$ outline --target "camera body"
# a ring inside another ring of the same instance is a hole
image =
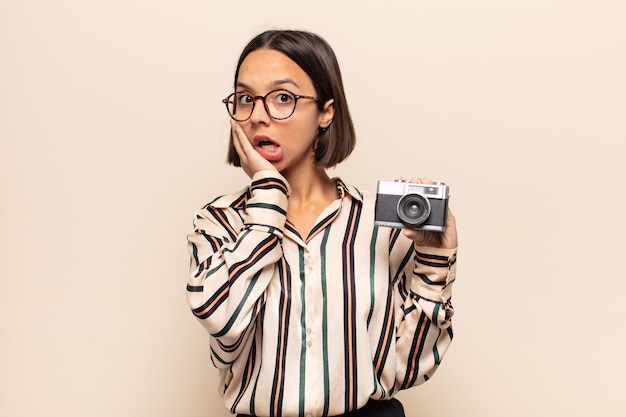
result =
[[[446,226],[448,199],[450,195],[448,186],[440,182],[429,184],[412,183],[398,180],[395,181],[378,181],[375,209],[375,224],[381,226],[443,232]]]

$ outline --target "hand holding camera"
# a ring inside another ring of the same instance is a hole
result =
[[[376,199],[375,216],[375,224],[379,226],[403,228],[403,234],[413,240],[416,245],[451,249],[457,247],[457,238],[455,220],[448,206],[449,196],[449,187],[443,183],[436,182],[423,178],[412,178],[409,182],[404,178],[394,181],[379,181]]]

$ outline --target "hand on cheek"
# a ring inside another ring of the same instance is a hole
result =
[[[254,148],[240,125],[231,120],[232,138],[234,147],[240,159],[242,168],[251,179],[256,172],[264,170],[276,170],[276,168],[268,161],[261,156]]]

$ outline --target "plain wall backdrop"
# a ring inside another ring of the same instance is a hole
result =
[[[454,290],[455,340],[438,373],[430,382],[401,394],[408,416],[608,417],[626,414],[623,377],[626,371],[624,240],[626,204],[624,195],[626,122],[626,6],[623,0],[431,1],[178,1],[0,0],[0,414],[4,417],[227,417],[216,387],[217,375],[209,359],[208,337],[189,311],[185,301],[188,261],[186,234],[191,230],[193,212],[215,196],[247,184],[245,173],[225,165],[229,120],[220,100],[231,92],[233,71],[240,51],[251,37],[268,28],[308,29],[325,36],[338,55],[359,140],[355,153],[332,173],[374,193],[377,180],[419,175],[449,183],[460,232],[459,271]]]

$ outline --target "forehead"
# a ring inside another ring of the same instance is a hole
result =
[[[303,91],[312,88],[312,82],[308,76],[299,65],[282,52],[270,49],[260,49],[252,52],[246,56],[239,69],[237,85],[247,87],[256,90],[265,90],[278,87],[286,87],[290,84]]]

